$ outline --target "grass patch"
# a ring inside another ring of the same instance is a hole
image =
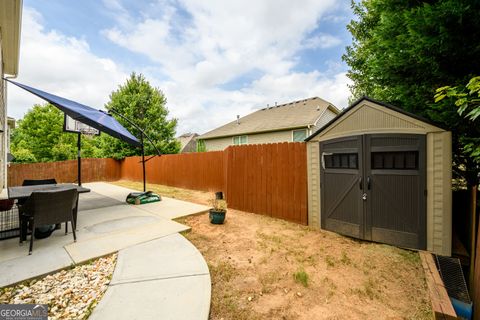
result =
[[[257,231],[257,238],[258,236],[261,240],[273,243],[279,245],[282,243],[282,238],[279,236],[274,235],[270,235]]]
[[[222,261],[215,265],[211,264],[208,265],[208,266],[213,279],[215,279],[215,281],[228,282],[234,277],[236,270],[234,266],[230,263],[227,261]]]
[[[342,251],[342,256],[340,260],[340,262],[344,264],[345,265],[351,265],[352,263],[351,259],[348,256],[345,251]]]
[[[373,279],[369,278],[363,283],[362,287],[358,288],[351,289],[352,293],[357,295],[360,297],[367,298],[371,300],[378,299],[380,298],[380,290],[379,290],[377,285]]]
[[[273,292],[274,286],[274,284],[278,282],[280,279],[279,272],[277,271],[271,271],[273,272],[268,272],[264,274],[259,277],[259,280],[262,285],[262,292],[265,293],[269,293]]]
[[[325,263],[326,263],[328,267],[334,267],[336,263],[336,261],[334,257],[330,255],[326,255],[325,258]]]
[[[404,261],[411,264],[412,265],[416,265],[420,264],[420,258],[418,252],[411,251],[409,250],[399,249],[398,254],[402,257]]]
[[[296,282],[304,286],[304,287],[308,287],[309,283],[309,276],[307,272],[304,271],[306,270],[301,269],[300,270],[294,273],[293,275],[295,282]]]

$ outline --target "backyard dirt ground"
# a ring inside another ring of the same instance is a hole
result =
[[[209,224],[208,213],[179,220],[193,229],[185,235],[200,251],[209,265],[212,281],[211,319],[403,319],[433,319],[422,268],[418,253],[385,245],[359,241],[330,232],[315,230],[293,223],[260,215],[229,209],[224,226]],[[208,205],[211,193],[167,187],[149,184],[148,189],[167,196]],[[122,181],[117,184],[139,190],[142,184]]]

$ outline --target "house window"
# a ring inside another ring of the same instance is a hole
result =
[[[241,145],[246,144],[248,143],[247,136],[245,135],[241,135],[243,136],[237,136],[233,137],[233,141],[234,145]]]
[[[293,130],[292,133],[292,141],[295,142],[300,142],[305,140],[307,136],[307,129],[301,129],[299,130]]]

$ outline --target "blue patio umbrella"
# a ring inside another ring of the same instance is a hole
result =
[[[48,93],[8,79],[4,79],[7,81],[43,99],[55,106],[72,118],[82,123],[83,123],[137,147],[141,147],[142,145],[141,141],[134,136],[126,129],[113,117],[104,111],[95,109],[71,100]]]

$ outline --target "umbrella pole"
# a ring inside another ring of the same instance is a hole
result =
[[[146,192],[146,175],[145,158],[144,146],[143,137],[143,133],[141,133],[141,149],[142,159],[143,177],[143,191]]]
[[[82,185],[81,180],[81,134],[82,133],[78,132],[77,143],[77,149],[78,147],[77,156],[77,164],[78,174],[77,172],[78,178],[77,176],[78,185],[80,186]]]

